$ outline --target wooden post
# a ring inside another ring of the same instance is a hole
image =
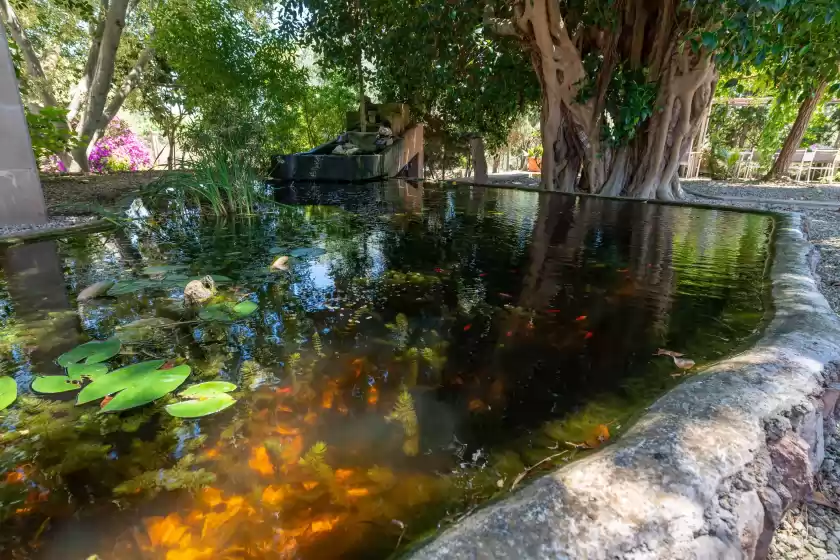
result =
[[[46,209],[36,164],[12,62],[4,27],[0,23],[0,225],[42,224],[46,223]]]

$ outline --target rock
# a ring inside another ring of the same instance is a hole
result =
[[[736,525],[738,537],[740,538],[741,548],[745,558],[751,558],[755,557],[756,547],[764,525],[764,508],[756,491],[752,491],[743,493],[735,511],[737,521]]]
[[[95,283],[82,290],[77,297],[77,301],[81,302],[83,301],[87,301],[98,298],[104,295],[114,286],[115,282],[112,280],[105,280]]]
[[[194,280],[188,283],[184,291],[184,296],[185,302],[192,304],[204,302],[211,298],[216,292],[214,280],[209,275],[200,280]]]
[[[270,268],[277,271],[284,271],[288,270],[288,266],[289,256],[281,256],[276,259],[272,264]]]

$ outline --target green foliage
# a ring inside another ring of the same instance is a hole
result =
[[[56,361],[61,366],[66,367],[84,360],[84,363],[89,365],[103,362],[118,354],[121,347],[121,342],[117,338],[112,338],[104,341],[94,341],[83,344],[59,356]]]
[[[249,300],[235,304],[228,302],[213,304],[206,307],[199,312],[199,317],[203,320],[210,321],[231,322],[245,318],[257,311],[258,307],[255,303]]]
[[[191,369],[188,365],[182,365],[160,372],[154,372],[141,376],[132,376],[130,385],[119,391],[116,396],[102,407],[102,412],[114,412],[139,407],[161,398],[185,382],[190,373]],[[93,385],[109,376],[105,376],[92,383]]]
[[[78,144],[66,123],[67,109],[52,107],[43,107],[36,113],[26,110],[26,118],[36,160],[41,161],[51,156],[67,152]]]
[[[385,418],[387,422],[395,422],[401,424],[405,435],[403,446],[404,453],[409,456],[415,456],[419,451],[419,440],[418,421],[414,405],[413,399],[407,388],[403,387],[400,393],[393,409]]]
[[[77,398],[77,404],[85,404],[125,389],[131,386],[136,381],[143,381],[164,364],[166,360],[152,360],[131,365],[118,369],[86,386],[79,394]]]
[[[230,407],[237,401],[227,393],[237,389],[233,383],[215,381],[202,383],[189,387],[180,393],[179,397],[186,399],[192,399],[167,405],[165,409],[171,416],[182,418],[195,418],[210,415]]]
[[[327,444],[319,440],[309,449],[299,461],[300,465],[308,469],[320,480],[326,482],[330,482],[334,479],[334,475],[333,471],[326,462]]]
[[[62,393],[77,390],[81,388],[81,382],[72,380],[65,376],[57,375],[51,375],[49,376],[40,376],[36,377],[31,386],[32,390],[39,393],[50,394]]]
[[[12,377],[4,376],[0,378],[0,410],[3,410],[9,407],[17,399],[17,384]]]

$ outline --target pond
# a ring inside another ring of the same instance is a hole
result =
[[[226,558],[388,558],[557,465],[582,457],[617,439],[656,398],[709,363],[737,350],[762,327],[766,312],[766,276],[773,220],[765,215],[500,189],[394,183],[349,187],[318,185],[277,190],[279,205],[263,215],[216,221],[195,214],[149,213],[138,199],[131,209],[136,219],[121,229],[0,249],[0,374],[15,381],[18,398],[0,414],[0,554],[3,558],[136,559],[192,560]],[[149,387],[107,382],[124,374],[105,373],[138,362]],[[184,285],[207,276],[205,302],[185,302]],[[79,301],[80,291],[104,279],[117,281],[106,295]],[[187,387],[212,380],[230,383],[192,399],[182,394]],[[98,366],[73,365],[89,356],[86,349],[99,350]],[[65,354],[91,340],[111,342]]]

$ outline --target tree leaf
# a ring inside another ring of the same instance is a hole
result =
[[[108,369],[107,365],[100,363],[95,364],[72,364],[67,367],[67,375],[70,380],[78,380],[83,376],[91,379],[95,379],[107,373]]]
[[[182,391],[179,396],[183,398],[208,398],[233,391],[237,388],[235,384],[223,381],[211,381],[193,385]]]
[[[181,418],[194,418],[201,417],[216,413],[233,405],[237,400],[225,393],[217,393],[213,396],[202,400],[189,400],[167,405],[165,408],[170,415]]]
[[[257,304],[249,300],[245,300],[235,305],[232,309],[234,313],[240,317],[245,317],[255,312],[258,308]]]
[[[57,363],[64,367],[77,363],[84,359],[86,364],[92,364],[102,362],[118,354],[121,347],[120,339],[112,338],[104,341],[95,341],[86,343],[79,346],[62,355],[57,359]]]
[[[4,410],[16,400],[17,396],[17,382],[11,377],[5,376],[0,378],[0,410]]]
[[[187,379],[191,370],[188,365],[181,365],[168,370],[148,372],[136,378],[130,386],[121,391],[102,408],[102,412],[113,412],[130,409],[147,404],[164,396],[178,387]]]
[[[67,392],[77,390],[81,388],[81,384],[77,381],[75,382],[66,376],[60,375],[52,375],[48,376],[37,376],[31,385],[31,389],[36,392],[46,394],[54,394]]]
[[[155,371],[165,363],[165,360],[152,360],[127,366],[114,371],[97,379],[82,390],[77,397],[77,405],[85,404],[122,390],[132,385],[133,382],[142,378],[143,376]]]
[[[701,35],[702,42],[705,47],[710,50],[714,50],[718,44],[718,39],[716,33],[707,32],[703,32]]]

